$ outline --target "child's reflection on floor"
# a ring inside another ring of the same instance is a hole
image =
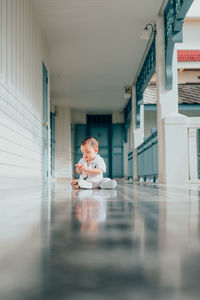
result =
[[[108,198],[114,198],[118,195],[116,190],[111,190],[111,191],[97,189],[97,190],[77,190],[74,196],[75,204],[75,218],[80,222],[81,226],[81,232],[84,233],[96,234],[99,230],[99,224],[104,222],[106,219],[106,202]]]

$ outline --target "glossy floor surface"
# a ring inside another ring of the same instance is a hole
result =
[[[23,189],[1,191],[0,216],[0,300],[31,300],[35,299],[60,300],[104,300],[111,299],[138,300],[156,299],[183,300],[200,299],[200,189],[168,187],[150,184],[140,184],[120,183],[117,189],[112,191],[100,190],[72,190],[69,184],[61,183],[42,188],[38,187]]]

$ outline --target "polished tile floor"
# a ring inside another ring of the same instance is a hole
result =
[[[133,184],[120,182],[117,190],[110,191],[102,190],[72,190],[69,184],[59,183],[43,188],[39,187],[11,190],[2,189],[0,201],[0,300],[6,300],[55,300],[105,300],[109,299],[138,300],[192,300],[200,299],[200,187],[190,188],[160,186],[156,184]]]

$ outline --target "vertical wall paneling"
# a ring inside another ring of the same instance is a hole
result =
[[[6,68],[6,61],[7,57],[6,53],[7,37],[7,28],[6,24],[7,12],[7,2],[6,0],[2,0],[2,5],[1,18],[1,22],[2,28],[1,26],[2,34],[1,46],[2,50],[2,61],[1,59],[2,67],[1,71],[2,81],[5,82],[6,82],[6,73],[7,75]]]
[[[43,129],[42,125],[43,119],[43,102],[42,79],[42,61],[44,61],[48,70],[47,55],[45,52],[38,20],[32,8],[32,4],[30,0],[0,0],[0,184],[3,177],[14,177],[19,176],[24,178],[33,177],[42,178],[43,144]],[[46,114],[46,121],[49,122],[49,116]],[[49,153],[49,145],[47,150]]]
[[[15,70],[16,78],[16,93],[19,97],[19,92],[20,88],[19,83],[20,85],[20,43],[21,43],[19,35],[18,37],[18,32],[20,32],[20,2],[19,2],[16,8],[16,29],[15,33],[16,37],[16,72]]]
[[[11,18],[12,22],[11,27],[11,41],[12,45],[11,50],[11,85],[14,91],[15,89],[16,91],[16,52],[17,54],[16,43],[17,39],[16,34],[16,25],[17,27],[16,19],[17,21],[16,15],[17,11],[16,10],[16,1],[12,1],[11,4]]]
[[[23,79],[23,95],[25,103],[27,99],[27,84],[25,84],[29,81],[27,80],[28,74],[27,70],[26,65],[27,48],[26,30],[27,28],[27,14],[26,7],[27,1],[25,0],[23,0],[23,16],[24,14],[23,23],[23,42],[23,63],[22,61],[23,69],[23,73],[22,71]],[[25,76],[26,74],[26,78]]]
[[[19,40],[19,50],[18,48],[19,64],[18,68],[19,70],[19,85],[18,89],[19,93],[19,96],[23,99],[22,95],[23,77],[23,18],[20,17],[23,10],[23,3],[21,0],[19,3],[20,7],[19,16],[19,31],[17,33],[17,37]]]
[[[6,64],[7,62],[7,84],[8,88],[11,88],[11,72],[12,58],[11,51],[12,47],[11,38],[12,34],[11,25],[12,20],[11,17],[11,0],[7,0],[7,20],[6,24],[7,28],[7,42],[6,46],[7,58]]]

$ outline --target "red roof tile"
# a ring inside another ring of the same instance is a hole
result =
[[[178,60],[179,62],[188,61],[200,61],[200,50],[179,50],[177,51],[178,55]]]

